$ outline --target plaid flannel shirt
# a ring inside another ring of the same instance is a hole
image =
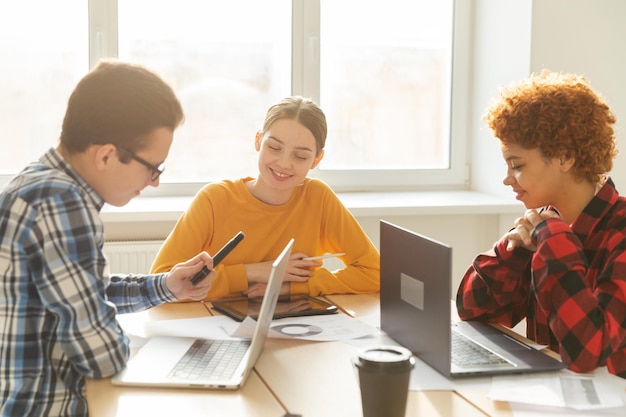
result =
[[[85,394],[85,377],[98,378],[110,376],[124,367],[129,354],[128,339],[116,321],[116,311],[125,312],[143,309],[175,299],[165,286],[165,274],[142,276],[106,276],[106,261],[102,252],[104,241],[103,225],[98,214],[105,201],[63,160],[59,153],[52,148],[38,162],[25,169],[0,193],[0,416],[87,416],[88,412]]]
[[[626,198],[619,196],[610,178],[571,226],[558,219],[548,219],[540,224],[533,233],[537,248],[535,253],[519,247],[510,253],[506,251],[507,239],[501,238],[490,251],[477,256],[464,275],[457,293],[457,309],[462,320],[484,320],[512,327],[526,317],[528,337],[560,353],[563,361],[574,371],[587,372],[605,364],[611,373],[626,378]]]

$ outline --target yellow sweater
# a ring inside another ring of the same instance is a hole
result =
[[[307,178],[302,186],[296,187],[290,201],[283,205],[274,206],[263,203],[251,195],[244,184],[253,178],[245,178],[234,181],[222,181],[204,186],[194,198],[190,206],[178,221],[158,253],[152,266],[152,273],[169,271],[175,264],[187,260],[204,250],[213,255],[240,230],[247,235],[239,244],[216,268],[217,275],[208,294],[207,299],[221,298],[226,296],[239,295],[249,287],[244,264],[275,260],[290,238],[295,238],[293,252],[300,251],[314,256],[329,253],[345,252],[341,259],[346,266],[333,272],[321,267],[313,273],[307,283],[291,282],[291,293],[306,293],[313,295],[347,293],[366,293],[379,291],[379,253],[356,220],[327,185],[319,180]]]

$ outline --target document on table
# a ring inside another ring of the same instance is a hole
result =
[[[213,316],[206,317],[183,319],[157,320],[145,323],[145,332],[148,337],[157,336],[172,336],[215,339],[231,339],[228,329],[232,324],[233,320],[225,316]]]
[[[615,408],[620,407],[622,414],[624,404],[623,399],[626,383],[623,379],[610,374],[604,368],[588,374],[577,374],[570,371],[563,371],[530,375],[530,374],[501,376],[493,377],[489,397],[494,400],[507,401],[513,404],[528,404],[538,406],[564,408],[572,410],[594,410]],[[520,411],[524,407],[517,407]]]
[[[311,340],[312,341],[344,341],[358,338],[378,332],[378,330],[359,320],[348,316],[344,314],[331,314],[329,315],[307,316],[284,318],[272,321],[268,337],[279,338]],[[255,326],[255,321],[248,316],[238,327],[232,327],[231,336],[244,337],[251,337],[253,331]]]
[[[175,336],[201,338],[230,339],[229,331],[225,329],[235,321],[225,316],[217,316],[182,319],[150,320],[146,310],[144,312],[121,314],[116,317],[121,326],[131,339],[131,345],[135,347],[140,347],[144,344],[146,340],[154,336]]]
[[[146,339],[157,335],[164,336],[176,336],[200,338],[219,338],[223,339],[236,338],[251,338],[256,322],[249,317],[240,323],[226,316],[218,316],[182,319],[154,320],[138,320],[136,315],[133,320],[120,315],[119,319],[124,329],[132,338],[138,347],[144,343]],[[300,339],[318,341],[344,341],[365,336],[377,332],[378,330],[358,320],[342,314],[333,314],[332,315],[306,316],[280,319],[272,321],[268,337]]]

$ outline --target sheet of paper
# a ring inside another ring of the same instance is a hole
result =
[[[157,335],[171,336],[194,337],[216,338],[223,339],[233,339],[228,332],[223,329],[228,325],[237,324],[235,321],[225,316],[206,317],[185,319],[157,320],[151,320],[147,311],[142,312],[121,314],[116,317],[121,326],[128,335],[130,339],[130,347],[132,351],[142,347],[150,337]]]
[[[173,336],[228,339],[241,338],[250,338],[253,333],[256,323],[253,319],[247,318],[241,323],[226,316],[215,316],[185,319],[155,320],[142,319],[141,313],[133,313],[133,316],[125,315],[117,316],[122,328],[130,335],[132,340],[141,341],[157,335],[164,336]],[[319,341],[339,341],[357,338],[378,332],[376,328],[343,314],[333,314],[331,315],[309,316],[286,318],[272,321],[268,337],[285,338],[292,338]]]
[[[343,341],[362,337],[377,332],[377,329],[368,325],[361,321],[350,317],[343,313],[326,315],[293,317],[280,319],[272,321],[268,337],[278,338],[299,339],[317,341]],[[238,337],[251,337],[255,326],[255,321],[248,317],[237,327],[232,329],[231,335]]]
[[[514,403],[531,404],[537,406],[564,408],[572,410],[596,410],[623,407],[624,403],[622,397],[626,383],[620,383],[621,378],[616,377],[605,371],[599,370],[595,373],[583,374],[577,374],[567,371],[533,374],[501,376],[494,377],[489,395],[490,399]]]
[[[236,322],[228,317],[224,316],[214,316],[212,317],[205,317],[185,319],[159,320],[152,321],[145,323],[144,328],[145,336],[150,337],[158,335],[161,336],[176,336],[200,338],[207,338],[230,339],[230,334],[224,329]]]

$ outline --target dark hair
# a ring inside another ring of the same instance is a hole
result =
[[[296,120],[309,130],[313,135],[317,144],[316,156],[324,149],[327,133],[327,125],[325,115],[319,106],[313,101],[309,99],[297,96],[293,96],[285,98],[278,103],[271,106],[267,111],[263,126],[263,132],[266,132],[275,121],[282,119]]]
[[[109,60],[99,62],[86,76],[80,80],[69,99],[60,137],[61,144],[71,153],[83,152],[90,144],[113,144],[134,151],[139,150],[147,144],[142,143],[143,137],[157,128],[165,127],[174,130],[182,123],[184,116],[181,105],[171,87],[157,75],[142,66]]]
[[[578,178],[585,178],[595,183],[600,182],[601,178],[612,169],[614,158],[617,154],[613,125],[616,121],[615,117],[601,97],[591,89],[589,83],[583,76],[557,73],[544,70],[539,74],[533,75],[508,87],[502,88],[498,100],[488,108],[483,119],[491,129],[496,137],[504,143],[517,144],[527,149],[539,148],[543,155],[549,158],[562,156],[573,157],[575,161],[573,168],[574,175]]]

